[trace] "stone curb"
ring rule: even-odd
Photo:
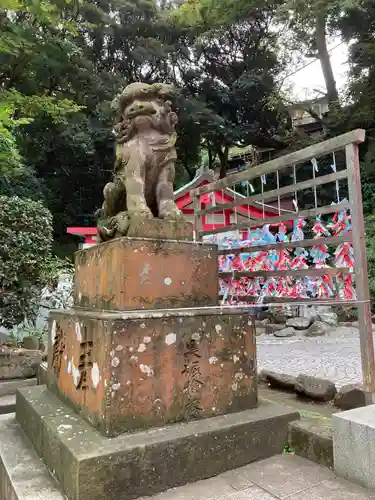
[[[302,457],[321,465],[332,468],[334,463],[333,450],[332,426],[329,419],[327,422],[311,420],[292,421],[289,425],[289,444],[293,452]]]
[[[29,378],[25,379],[20,379],[6,380],[0,381],[0,398],[6,396],[15,395],[18,389],[31,386],[36,386],[37,382],[36,378]]]
[[[16,396],[14,393],[13,395],[9,395],[0,397],[0,415],[6,415],[4,414],[14,413],[16,408]]]
[[[342,386],[338,391],[333,383],[327,380],[300,374],[298,377],[283,373],[274,372],[270,370],[262,370],[258,375],[258,383],[267,385],[271,388],[290,392],[294,392],[299,396],[305,397],[314,401],[325,402],[333,401],[334,405],[341,410],[349,410],[365,406],[365,394],[360,384],[349,384]],[[303,383],[306,380],[313,390],[311,391],[304,390]],[[322,393],[320,385],[323,383],[326,387],[326,392]],[[314,386],[316,386],[316,394],[314,391]]]
[[[291,392],[295,392],[298,396],[321,402],[325,402],[334,400],[337,394],[337,390],[334,384],[327,380],[302,374],[297,377],[288,374],[275,372],[268,370],[262,370],[258,376],[259,383],[267,384],[270,388],[285,390]]]

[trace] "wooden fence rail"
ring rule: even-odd
[[[311,247],[319,245],[337,245],[349,242],[353,248],[355,267],[356,300],[311,299],[304,297],[298,300],[284,298],[274,298],[281,303],[292,302],[297,305],[313,303],[320,304],[338,303],[355,305],[358,309],[363,380],[368,403],[375,403],[375,367],[371,310],[365,242],[365,228],[363,214],[358,145],[365,141],[365,130],[358,129],[237,173],[195,189],[191,193],[194,210],[194,226],[196,240],[201,240],[205,237],[272,224],[294,221],[301,218],[305,219],[350,210],[351,220],[351,232],[336,236],[313,238],[299,241],[276,242],[263,245],[243,246],[236,248],[220,248],[221,256],[248,254],[265,251]],[[248,220],[236,221],[228,226],[223,224],[208,231],[203,231],[202,217],[218,213],[222,210],[233,209],[235,213],[238,206],[259,204],[264,207],[264,201],[278,199],[278,214],[274,217],[255,217],[249,208]],[[266,278],[295,277],[343,276],[352,273],[348,268],[322,268],[317,267],[308,269],[259,271],[231,270],[219,272],[219,279],[237,280],[258,277]],[[325,175],[316,175],[313,165],[311,179],[296,182],[296,165],[335,153],[340,150],[345,150],[345,169]],[[202,203],[202,196],[245,182],[254,181],[260,179],[263,192],[236,198],[230,203],[207,206],[207,199]],[[313,189],[315,205],[313,208],[299,208],[296,202],[294,211],[281,214],[280,197]],[[333,200],[331,205],[318,206],[318,188],[335,182],[337,187],[339,181],[347,183],[348,200]],[[291,167],[294,169],[294,180],[286,186],[279,187],[279,172]],[[263,191],[262,177],[276,173],[277,177],[277,188]]]

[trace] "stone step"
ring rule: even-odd
[[[155,494],[181,485],[215,476],[227,470],[243,466],[282,452],[288,437],[288,423],[300,417],[297,412],[282,406],[262,403],[255,409],[141,431],[123,434],[111,439],[102,436],[87,422],[44,386],[19,390],[17,394],[17,420],[49,468],[53,471],[69,500],[134,500],[140,497]]]
[[[7,414],[15,412],[16,404],[16,396],[15,394],[13,395],[9,395],[1,397],[0,398],[0,415]]]
[[[333,468],[333,440],[332,421],[329,419],[306,419],[294,421],[289,423],[289,441],[290,451],[302,457],[326,467]]]
[[[16,422],[14,415],[2,415],[0,418],[0,496],[1,500],[65,500],[65,496],[60,492],[55,481],[49,473],[46,467]]]
[[[16,393],[18,389],[26,387],[35,386],[37,382],[36,378],[29,378],[25,379],[20,379],[0,380],[0,397],[17,394]]]

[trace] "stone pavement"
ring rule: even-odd
[[[362,378],[359,337],[359,332],[357,328],[347,327],[340,327],[333,329],[328,336],[312,338],[301,337],[277,338],[272,335],[258,335],[257,342],[258,371],[266,369],[297,376],[301,373],[308,375],[325,378],[335,383],[337,388],[349,383],[360,383]]]
[[[375,500],[375,494],[360,487],[338,478],[329,470],[297,456],[291,455],[284,456],[280,455],[231,471],[210,479],[164,492],[151,498],[150,500],[275,500],[280,499],[299,500]]]

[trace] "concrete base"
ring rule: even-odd
[[[69,500],[132,500],[145,495],[151,495],[181,485],[214,476],[227,470],[236,468],[281,453],[287,441],[289,422],[299,418],[299,414],[285,407],[271,404],[261,404],[259,408],[217,417],[128,434],[109,439],[102,436],[55,396],[44,385],[28,389],[23,389],[17,393],[17,420],[47,466],[56,476]]]
[[[0,397],[15,395],[18,389],[37,385],[37,378],[29,378],[27,379],[21,379],[5,380],[0,382]]]
[[[375,491],[375,405],[372,405],[351,410],[333,415],[332,419],[333,433],[334,467],[336,474],[351,481],[371,490]]]
[[[311,420],[304,420],[293,422],[289,424],[289,443],[293,452],[302,457],[332,469],[333,467],[333,454],[332,431],[331,423],[329,419],[323,419],[319,420],[313,419]]]
[[[64,500],[65,496],[60,492],[57,483],[49,473],[47,468],[43,462],[38,456],[35,450],[18,425],[13,415],[9,415],[0,417],[0,496],[1,500]]]

